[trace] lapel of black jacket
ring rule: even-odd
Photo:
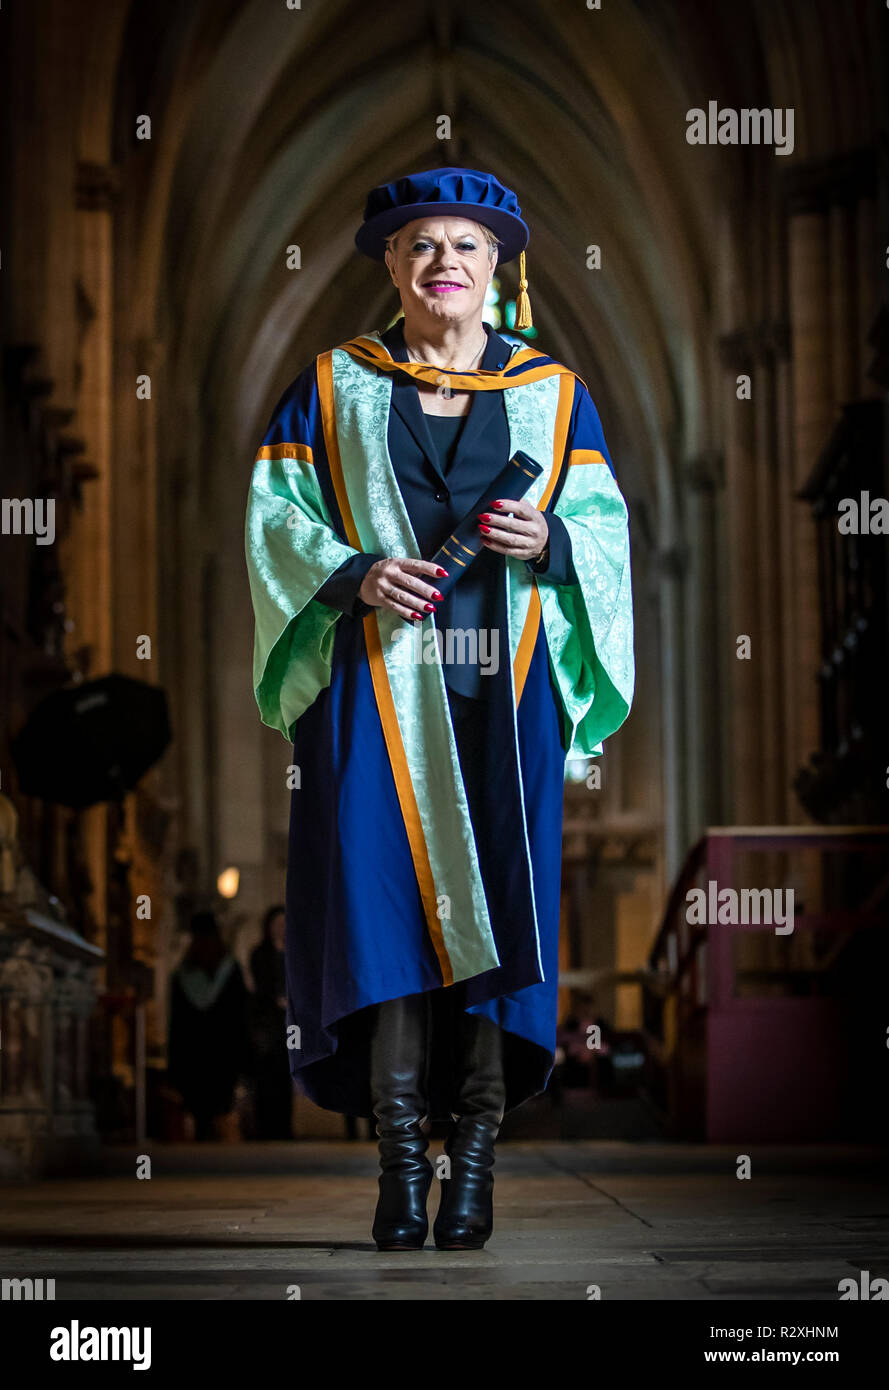
[[[438,465],[438,458],[419,399],[419,393],[413,381],[406,375],[396,374],[393,379],[392,406],[399,414],[438,477],[445,482]],[[499,411],[503,409],[502,393],[498,391],[478,391],[473,393],[471,407],[459,437],[456,453],[450,470],[452,474],[460,464],[461,458],[471,450],[473,444]],[[484,369],[493,370],[503,367],[508,360],[511,348],[486,324],[487,343],[480,366]],[[399,318],[381,337],[384,344],[395,361],[409,361],[403,335],[403,319]]]

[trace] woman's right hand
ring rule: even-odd
[[[421,620],[430,612],[435,611],[435,603],[443,597],[434,586],[422,577],[447,577],[447,572],[432,562],[406,557],[394,557],[377,561],[368,571],[359,590],[359,597],[370,606],[385,608],[408,620],[414,621]]]

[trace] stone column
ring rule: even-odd
[[[785,805],[784,714],[781,693],[785,659],[783,617],[781,609],[782,584],[781,516],[783,508],[795,505],[791,496],[782,496],[779,462],[778,393],[777,375],[779,363],[789,359],[789,334],[785,324],[763,323],[752,334],[755,447],[755,504],[757,517],[754,544],[751,551],[758,577],[758,651],[760,700],[757,717],[760,732],[756,760],[761,780],[758,808],[759,819],[770,824],[781,820]]]
[[[687,555],[677,546],[660,550],[652,567],[657,573],[656,579],[660,619],[663,703],[663,758],[662,769],[665,869],[668,881],[672,881],[681,867],[688,845],[688,765],[686,745],[687,728],[684,713],[684,690],[687,667],[685,652],[684,580],[687,569]]]
[[[720,454],[709,452],[697,456],[684,468],[687,482],[687,532],[689,536],[690,583],[686,609],[687,645],[687,678],[685,682],[688,702],[688,822],[692,840],[706,825],[722,821],[728,803],[719,728],[724,717],[726,654],[721,648],[725,636],[720,624],[719,604],[725,554],[720,546],[719,515],[724,498],[724,461]]]
[[[793,489],[801,489],[826,442],[835,419],[829,285],[829,228],[826,213],[818,210],[794,211],[789,221],[789,307],[792,337]],[[801,503],[793,510],[791,526],[792,605],[787,613],[787,680],[785,690],[785,710],[791,778],[820,742],[817,672],[820,660],[820,619],[818,605],[817,540],[810,509]]]
[[[877,201],[875,197],[863,196],[857,204],[855,230],[855,264],[857,272],[853,292],[855,300],[857,361],[856,366],[856,395],[867,398],[878,395],[881,387],[868,373],[873,351],[868,341],[868,336],[877,318],[880,301],[878,273],[885,274],[886,238],[879,237]]]
[[[102,675],[112,669],[112,575],[111,571],[112,399],[113,314],[112,309],[113,207],[117,192],[115,172],[106,166],[80,163],[76,188],[78,239],[78,276],[81,293],[80,387],[78,417],[94,476],[83,490],[82,509],[75,522],[74,567],[69,586],[72,621],[71,647],[88,649],[88,676]],[[107,814],[103,805],[83,812],[83,843],[92,886],[90,901],[91,916],[100,928],[97,944],[104,948],[107,911]]]
[[[856,327],[858,312],[856,279],[854,271],[856,246],[854,209],[842,203],[832,203],[828,213],[830,348],[832,398],[836,404],[852,399],[857,394],[856,385],[858,350]]]
[[[760,615],[762,585],[757,566],[759,514],[757,505],[755,399],[738,399],[737,377],[743,375],[754,378],[754,357],[750,335],[743,329],[723,336],[719,344],[721,360],[726,372],[725,491],[726,549],[722,562],[727,598],[727,628],[722,634],[728,653],[729,684],[726,717],[731,723],[731,797],[727,810],[735,823],[753,823],[759,818],[762,793],[760,710],[762,706],[763,638]],[[738,639],[743,636],[750,639],[750,658],[738,659]]]

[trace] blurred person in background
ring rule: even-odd
[[[249,957],[253,986],[249,1010],[255,1111],[255,1138],[272,1140],[292,1138],[292,1105],[293,1089],[286,1043],[285,910],[283,904],[269,907],[264,916],[262,938]]]
[[[196,1140],[203,1141],[217,1137],[217,1121],[233,1109],[236,1082],[248,1064],[247,992],[241,968],[223,942],[215,915],[208,911],[195,912],[189,924],[191,943],[171,979],[168,1051],[168,1075],[194,1119]]]

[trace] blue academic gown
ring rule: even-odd
[[[343,612],[335,631],[331,681],[295,725],[293,758],[301,773],[301,789],[292,793],[287,886],[288,1022],[297,1025],[299,1046],[289,1052],[297,1088],[323,1107],[355,1114],[371,1115],[368,1066],[372,1005],[402,995],[442,990],[442,974],[430,939],[372,686],[362,621],[369,609],[357,596],[364,575],[380,554],[351,556],[319,589],[316,598]],[[552,1068],[555,1045],[565,732],[541,623],[516,714],[522,785],[513,751],[503,557],[485,550],[437,610],[439,627],[497,626],[503,658],[492,676],[464,666],[444,669],[448,690],[480,702],[470,750],[458,744],[484,888],[501,965],[457,985],[461,1007],[486,1014],[503,1029],[507,1110],[543,1089]],[[476,392],[445,478],[412,380],[394,375],[388,429],[388,452],[423,557],[433,555],[508,458],[509,436],[502,392]],[[573,572],[568,528],[550,512],[560,494],[557,487],[547,509],[550,532],[549,565],[534,567],[542,582],[571,582]],[[345,531],[322,448],[315,453],[317,475],[335,530],[345,541]],[[508,359],[508,345],[490,329],[482,366],[493,370]],[[400,321],[382,338],[395,360],[407,361]],[[442,1087],[429,1097],[432,1117],[448,1117],[451,1098]],[[523,849],[522,799],[534,886]],[[431,1078],[446,1075],[432,1060]]]

